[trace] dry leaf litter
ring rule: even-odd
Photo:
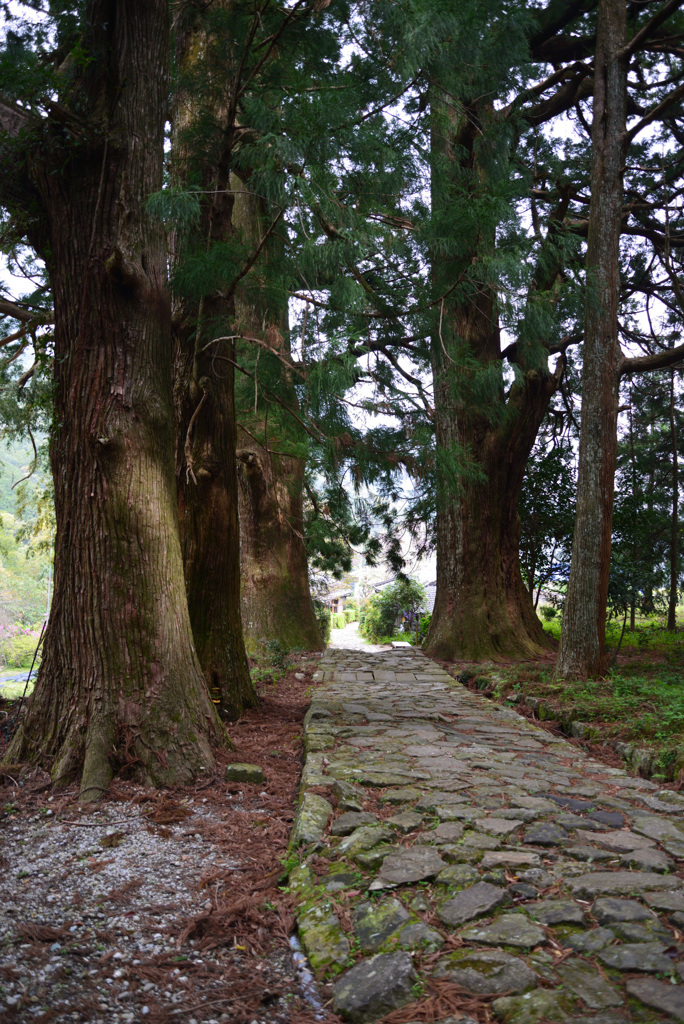
[[[278,887],[292,820],[301,767],[301,723],[309,702],[307,690],[317,663],[312,655],[275,684],[262,684],[262,705],[229,729],[235,746],[208,777],[193,787],[162,792],[117,780],[107,801],[95,807],[78,805],[76,791],[51,792],[48,775],[36,772],[18,777],[5,774],[0,791],[0,1015],[6,1022],[116,1024],[225,1024],[304,1024],[316,1018],[303,998],[287,941],[293,927],[287,897]],[[226,761],[261,764],[267,781],[254,785],[224,781]]]

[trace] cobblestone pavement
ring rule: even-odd
[[[442,980],[442,992],[463,993],[464,1022],[615,1024],[684,1020],[684,796],[594,761],[572,745],[462,687],[415,649],[374,652],[329,649],[320,662],[320,685],[307,715],[302,796],[291,840],[300,862],[290,873],[290,886],[298,897],[298,930],[314,970],[332,984],[332,1010],[351,1022],[371,1022],[434,993],[437,978]]]

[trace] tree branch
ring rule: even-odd
[[[662,115],[662,113],[684,96],[684,82],[665,97],[665,98],[650,111],[633,127],[626,132],[626,140],[631,143],[638,133],[651,123]]]
[[[638,357],[623,357],[619,365],[619,374],[620,378],[633,373],[650,371],[668,367],[684,360],[684,343],[674,348],[665,350],[648,356]]]
[[[651,18],[632,38],[622,50],[619,55],[622,58],[631,56],[641,45],[672,13],[674,13],[682,7],[683,0],[668,0],[664,7]]]
[[[53,323],[53,314],[51,310],[46,316],[51,319],[44,319],[37,314],[10,300],[0,299],[0,315],[8,316],[21,322],[26,323],[38,321],[48,324]]]

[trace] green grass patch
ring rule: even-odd
[[[15,680],[16,679],[7,680],[8,673],[0,673],[0,698],[7,700],[13,700],[20,699],[24,691],[28,674],[28,670],[26,670],[21,679]],[[34,669],[31,680],[26,691],[27,696],[33,691],[36,670]],[[19,675],[15,670],[11,675]]]
[[[603,723],[607,728],[607,735],[631,741],[646,740],[659,741],[684,738],[684,677],[667,666],[651,666],[647,672],[642,663],[623,665],[606,679],[596,680],[554,680],[552,668],[532,671],[522,664],[507,673],[506,685],[500,689],[501,696],[514,692],[543,699],[549,706],[548,711],[557,710],[560,721],[578,721]]]
[[[656,616],[637,617],[635,629],[631,631],[628,625],[624,632],[622,619],[610,619],[606,625],[605,637],[607,648],[614,653],[620,645],[620,653],[651,651],[657,652],[660,657],[684,667],[684,630],[668,631],[662,619]],[[557,617],[549,621],[542,622],[544,630],[559,642],[561,633],[561,618]]]

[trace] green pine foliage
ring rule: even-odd
[[[201,300],[216,293],[287,313],[278,339],[249,340],[237,314],[201,328],[237,340],[236,404],[243,421],[266,448],[305,460],[305,540],[313,572],[338,577],[350,570],[353,547],[401,571],[407,536],[419,547],[433,546],[438,476],[445,485],[442,501],[456,501],[483,481],[483,470],[465,437],[436,450],[433,362],[443,362],[445,387],[463,419],[491,431],[515,430],[525,383],[558,367],[558,393],[530,459],[520,504],[522,562],[531,593],[560,580],[569,560],[574,501],[572,420],[580,417],[579,373],[589,186],[590,67],[596,5],[579,5],[565,28],[548,30],[556,5],[504,4],[498,0],[388,0],[283,5],[236,0],[228,4],[190,5],[175,22],[179,54],[185,34],[200,26],[207,45],[195,59],[179,60],[173,74],[173,97],[190,96],[197,114],[172,140],[168,180],[148,206],[169,232],[171,281],[176,299]],[[624,343],[651,352],[680,340],[683,212],[677,198],[684,160],[679,107],[631,149],[626,174],[630,234],[623,239],[621,326]],[[651,377],[633,382],[632,431],[622,437],[617,486],[612,593],[613,606],[653,607],[666,582],[671,506],[668,471],[671,443],[661,383]],[[10,268],[26,281],[21,303],[32,322],[5,317],[0,323],[0,422],[5,438],[28,446],[28,466],[36,439],[38,469],[46,470],[53,376],[49,286],[29,249],[33,210],[26,201],[2,217],[2,246]],[[10,12],[11,29],[0,52],[0,93],[42,113],[89,62],[76,42],[85,4],[50,3],[47,21]],[[203,220],[206,198],[217,185],[203,173],[224,150],[229,133],[230,192],[246,188],[258,198],[262,228],[274,241],[261,250],[238,220],[231,238],[210,239]],[[677,37],[684,15],[677,13],[668,23],[664,43],[636,57],[630,87],[633,110],[645,112],[663,99],[681,74]],[[471,306],[490,291],[501,347],[483,353],[447,321],[445,306]],[[34,510],[18,512],[25,528],[49,535],[50,493],[39,486]],[[186,182],[174,180],[173,145],[194,154]],[[666,309],[655,329],[645,332],[642,309],[658,297]],[[6,487],[14,470],[9,456],[0,480],[0,509],[17,514]],[[650,15],[643,5],[630,7],[630,33]],[[571,103],[561,103],[559,88],[573,80],[577,86]],[[566,61],[553,42],[572,40],[572,58]],[[472,141],[456,128],[471,125]]]

